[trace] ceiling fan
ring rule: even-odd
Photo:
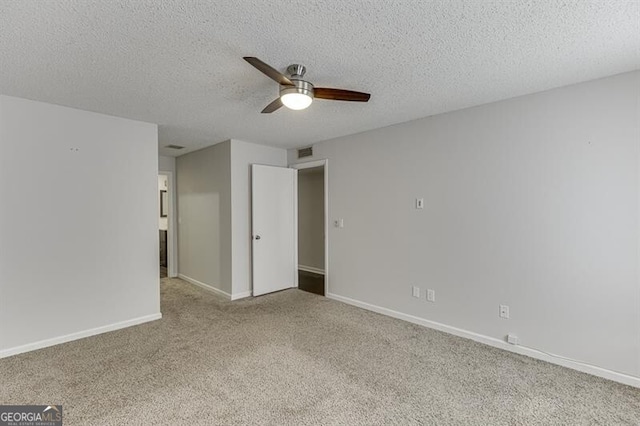
[[[287,68],[288,77],[278,71],[256,57],[244,57],[245,60],[280,85],[280,96],[264,108],[261,113],[271,113],[284,106],[294,110],[299,110],[307,108],[312,102],[314,98],[345,101],[366,102],[370,99],[370,94],[366,93],[341,89],[315,87],[309,82],[302,79],[306,71],[305,66],[297,64],[289,65]]]

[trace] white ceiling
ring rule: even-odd
[[[164,0],[0,0],[0,93],[160,124],[160,152],[165,155],[176,155],[231,138],[289,148],[409,120],[640,68],[640,1],[503,1],[345,0],[296,1],[230,0],[214,1]],[[293,62],[307,65],[307,78],[316,85],[371,92],[372,98],[368,104],[316,100],[309,109],[300,112],[283,109],[266,116],[259,111],[277,96],[277,85],[244,61],[241,56],[256,56],[282,71]],[[189,147],[177,152],[163,147],[169,143]]]

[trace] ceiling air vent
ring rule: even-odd
[[[298,149],[298,158],[312,157],[313,153],[312,147],[308,147],[304,148]]]
[[[179,150],[184,148],[183,146],[175,145],[171,144],[164,147],[166,147],[167,148]]]

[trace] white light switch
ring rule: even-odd
[[[420,298],[420,288],[415,286],[413,286],[412,289],[412,293],[413,297],[418,298]]]
[[[334,221],[334,227],[339,228],[344,228],[344,219],[341,218]]]
[[[500,305],[499,308],[499,314],[500,318],[507,319],[511,318],[510,317],[509,306],[505,305]]]
[[[435,291],[431,289],[428,289],[427,292],[427,300],[430,302],[435,302]]]
[[[417,198],[416,201],[416,209],[423,209],[424,207],[424,199],[422,198]]]

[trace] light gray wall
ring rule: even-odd
[[[178,157],[176,163],[178,195],[179,239],[179,270],[181,275],[222,291],[233,298],[248,296],[251,290],[251,252],[250,165],[254,163],[281,166],[286,166],[286,150],[234,140],[222,143]]]
[[[278,166],[287,166],[287,150],[235,140],[231,140],[231,172],[233,215],[232,225],[233,241],[233,293],[236,297],[248,295],[251,290],[251,193],[250,179],[251,163]]]
[[[178,157],[176,161],[178,204],[178,237],[179,273],[191,279],[230,294],[232,289],[231,280],[231,179],[230,157],[231,142],[227,141],[216,145]]]
[[[324,167],[304,169],[298,170],[298,265],[324,270]]]
[[[0,356],[97,332],[100,327],[118,327],[155,318],[160,315],[158,269],[158,186],[157,125],[150,124],[0,95]]]
[[[175,172],[176,157],[159,156],[158,157],[158,167],[159,171],[164,171]]]
[[[630,375],[640,377],[639,192],[639,110],[640,72],[633,72],[331,140],[315,145],[313,159],[329,158],[330,220],[344,218],[344,229],[330,228],[330,292],[501,340],[509,331],[518,334],[523,345]],[[436,290],[436,304],[411,297],[411,284]],[[510,305],[511,320],[499,319],[498,304]],[[425,198],[425,210],[414,209],[415,198]],[[288,153],[292,163],[297,161],[293,150]]]

